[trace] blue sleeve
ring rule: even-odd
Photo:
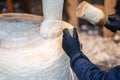
[[[71,63],[71,67],[75,73],[79,80],[120,80],[120,66],[118,66],[112,69],[108,72],[102,71],[95,65],[91,62],[90,61],[85,55],[84,56],[82,52],[80,53],[79,53],[73,57],[72,56]]]

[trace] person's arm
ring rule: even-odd
[[[94,64],[84,57],[82,57],[82,56],[78,58],[77,54],[75,58],[74,56],[74,60],[73,58],[71,62],[71,67],[75,73],[79,80],[120,80],[120,66],[115,67],[113,68],[108,72],[103,71],[101,70]],[[80,53],[78,54],[82,54],[84,53]]]
[[[80,49],[80,44],[78,39],[78,35],[76,29],[74,29],[73,36],[72,38],[68,31],[66,28],[63,32],[63,39],[62,46],[67,55],[70,57],[70,61],[71,67],[75,73],[79,80],[120,80],[120,76],[119,78],[120,72],[120,66],[119,66],[116,68],[111,69],[109,72],[106,72],[102,71],[95,65],[84,55]]]

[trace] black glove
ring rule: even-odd
[[[115,15],[110,15],[108,19],[110,21],[106,23],[105,26],[107,28],[113,32],[117,32],[115,31],[120,30],[120,16],[113,14]]]
[[[78,38],[77,30],[74,28],[73,33],[73,37],[71,37],[71,35],[69,33],[68,29],[64,29],[63,32],[63,39],[62,46],[64,50],[71,59],[74,55],[75,55],[81,52],[80,49],[80,44]]]

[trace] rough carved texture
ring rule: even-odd
[[[62,42],[62,33],[58,36],[56,38],[46,39],[40,36],[39,32],[39,28],[38,28],[34,25],[30,23],[29,25],[28,22],[21,21],[17,22],[10,22],[4,21],[3,25],[1,22],[0,27],[0,31],[1,31],[7,35],[1,34],[0,38],[1,42],[0,49],[0,80],[73,80],[74,77],[72,76],[73,74],[71,70],[70,71],[69,59],[65,54],[61,46]],[[56,28],[56,35],[58,32],[63,30],[57,30]],[[64,26],[60,29],[64,29],[66,27]],[[38,29],[36,31],[34,34],[34,29]],[[6,29],[9,27],[11,29]],[[2,35],[4,35],[4,39],[3,37]],[[4,27],[1,26],[5,25],[4,26]],[[7,42],[8,44],[8,45],[6,44]],[[19,43],[20,45],[17,44]],[[13,45],[16,44],[18,45]],[[68,25],[67,27],[69,27]],[[27,32],[27,36],[26,34]],[[32,34],[29,34],[30,33]],[[7,45],[4,45],[5,44]]]
[[[62,33],[63,29],[67,28],[72,29],[73,27],[73,26],[69,24],[64,21],[58,20],[53,20],[45,19],[40,26],[40,35],[44,38],[54,38],[60,36]]]

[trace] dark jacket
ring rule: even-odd
[[[90,61],[82,52],[78,54],[76,54],[73,58],[72,56],[71,62],[71,66],[72,68],[79,80],[120,80],[120,66],[115,67],[108,71],[109,72],[102,71],[95,65],[91,62]]]

